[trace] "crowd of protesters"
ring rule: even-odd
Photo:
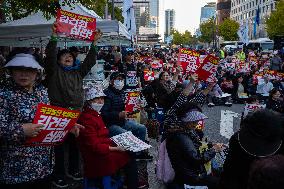
[[[97,48],[96,43],[102,34],[98,31],[84,61],[80,62],[77,58],[79,50],[75,47],[58,51],[56,32],[52,35],[45,52],[45,57],[42,62],[36,52],[24,51],[13,53],[8,57],[1,56],[0,89],[0,188],[9,189],[43,188],[50,189],[52,184],[59,188],[68,188],[66,176],[78,181],[84,178],[89,180],[117,174],[122,169],[125,173],[125,186],[130,189],[146,187],[138,179],[136,160],[150,160],[154,158],[146,151],[132,153],[113,143],[110,137],[129,131],[142,141],[147,142],[147,132],[150,133],[151,125],[142,124],[137,121],[127,119],[129,115],[125,108],[125,91],[138,90],[141,96],[140,113],[146,115],[146,119],[153,119],[153,115],[159,110],[164,114],[163,118],[155,121],[159,122],[158,135],[162,135],[161,142],[165,141],[169,159],[176,176],[167,185],[168,189],[183,188],[185,184],[192,186],[205,186],[209,188],[234,189],[254,189],[283,188],[283,141],[284,86],[283,61],[280,57],[278,51],[267,53],[253,51],[229,53],[223,51],[199,50],[201,62],[208,55],[216,56],[219,62],[215,82],[200,81],[197,73],[186,73],[178,63],[178,49],[151,49],[140,48],[127,50],[114,47],[107,51]],[[267,107],[243,117],[240,129],[232,136],[228,145],[204,141],[205,136],[200,126],[208,118],[201,110],[205,103],[211,108],[215,106],[230,106],[237,104],[263,104]],[[78,121],[62,144],[55,146],[28,146],[24,143],[28,138],[37,137],[44,125],[32,123],[39,102],[82,112]],[[104,59],[108,86],[104,88],[102,84],[83,86],[84,78],[95,64],[97,59]],[[210,174],[204,165],[213,162],[217,155],[226,149],[226,159],[221,166],[222,170],[217,173],[213,170]],[[128,72],[136,72],[137,86],[127,86]],[[150,80],[144,76],[149,72],[153,73]],[[200,147],[206,142],[206,149],[201,151]],[[66,167],[66,156],[70,165]],[[240,67],[239,63],[247,66]]]

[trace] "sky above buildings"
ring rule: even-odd
[[[195,30],[199,27],[200,17],[201,11],[201,7],[207,4],[207,2],[216,2],[216,0],[160,0],[162,1],[161,5],[161,9],[163,12],[160,12],[161,17],[162,17],[160,21],[161,25],[160,33],[163,33],[165,25],[164,15],[164,10],[169,9],[174,9],[176,13],[176,17],[175,28],[179,31],[183,32],[186,30],[188,30],[193,34]]]

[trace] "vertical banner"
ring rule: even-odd
[[[216,78],[215,77],[216,72],[217,72],[218,63],[218,58],[214,56],[210,55],[208,55],[204,60],[202,66],[198,68],[197,72],[196,72],[201,80],[207,81],[210,82],[215,82]]]
[[[129,115],[127,117],[128,120],[134,120],[138,122],[139,124],[140,120],[140,112],[139,112],[141,108],[140,92],[138,91],[129,91],[131,92],[127,92],[126,94],[125,111],[131,115]],[[134,114],[131,113],[135,112],[134,113]],[[138,113],[135,113],[136,112]]]
[[[197,52],[193,50],[190,50],[185,48],[181,48],[180,50],[179,48],[178,63],[178,64],[182,66],[184,72],[187,73],[195,73],[200,66],[201,65],[200,60],[200,54]]]
[[[54,145],[58,143],[62,143],[67,133],[70,131],[77,121],[78,117],[79,119],[80,112],[67,109],[43,104],[40,103],[37,108],[37,109],[33,122],[35,124],[42,124],[45,126],[44,127],[37,137],[27,139],[26,145]]]
[[[77,14],[59,9],[57,13],[56,21],[58,25],[57,30],[56,32],[60,35],[62,35],[65,37],[69,37],[86,40],[87,41],[93,41],[94,39],[96,27],[96,18],[94,18],[82,15]]]

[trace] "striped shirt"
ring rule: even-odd
[[[176,113],[179,108],[188,101],[188,96],[187,96],[182,93],[181,94],[178,98],[174,105],[170,108],[166,114],[164,124],[165,130],[177,127],[178,124],[179,126],[181,122],[179,121]],[[202,106],[204,103],[206,99],[206,95],[205,95],[201,92],[200,92],[193,98],[188,102],[193,102],[198,104]]]

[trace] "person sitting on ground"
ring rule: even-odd
[[[197,127],[199,121],[202,121],[207,118],[201,111],[197,104],[189,102],[183,105],[177,112],[178,118],[181,121],[179,125],[178,124],[179,129],[167,133],[166,138],[166,146],[170,161],[172,165],[175,172],[175,176],[174,180],[172,184],[178,188],[183,188],[184,184],[188,184],[192,186],[207,186],[211,189],[217,188],[218,182],[218,178],[212,176],[208,176],[204,165],[210,161],[215,157],[216,152],[221,152],[223,144],[215,144],[210,148],[200,153],[201,139],[196,131]]]
[[[223,97],[222,98],[223,92],[219,85],[217,84],[215,84],[215,85],[211,91],[210,91],[208,95],[208,99],[209,103],[208,102],[208,107],[212,107],[216,105],[214,104],[221,105],[231,106],[232,104],[230,101],[229,103],[230,97],[231,96]]]
[[[268,100],[266,104],[266,108],[280,113],[284,113],[284,105],[283,98],[281,98],[281,92],[277,89],[275,88],[271,90],[269,96]]]
[[[245,101],[245,100],[248,96],[247,97],[247,92],[245,86],[247,86],[243,84],[243,76],[241,75],[237,75],[233,83],[234,84],[233,93],[233,99],[235,103],[239,103],[243,104]]]
[[[262,83],[258,83],[257,88],[257,93],[264,96],[269,96],[270,91],[273,89],[273,84],[271,83],[269,78],[267,77],[269,76],[265,76],[264,78],[264,82]]]
[[[250,167],[254,160],[263,158],[270,157],[277,154],[283,154],[283,140],[282,142],[283,133],[282,135],[283,130],[282,126],[283,120],[279,113],[265,109],[255,111],[252,115],[248,115],[242,122],[241,129],[232,136],[229,142],[229,148],[224,165],[224,170],[221,177],[220,185],[220,189],[246,189],[247,187]]]
[[[233,93],[233,88],[234,88],[232,80],[230,77],[225,77],[221,84],[221,87],[222,91],[226,93],[231,94]]]
[[[104,104],[104,99],[106,95],[104,94],[101,86],[99,85],[90,88],[85,90],[85,104],[84,109],[77,122],[85,126],[85,129],[81,131],[80,135],[77,140],[78,142],[80,151],[81,151],[84,162],[84,177],[90,179],[106,176],[111,176],[118,172],[119,169],[124,168],[126,172],[127,189],[137,188],[137,174],[136,163],[125,150],[121,147],[115,145],[109,137],[109,132],[104,123],[102,118],[100,114],[101,109]]]
[[[280,189],[284,189],[284,179],[283,181],[284,173],[284,156],[282,155],[276,155],[274,156],[258,160],[252,163],[250,170],[248,182],[248,188],[246,189],[270,189],[275,188]]]
[[[106,95],[105,102],[101,112],[104,122],[106,123],[110,133],[110,136],[118,135],[125,132],[130,131],[138,138],[143,141],[145,141],[146,134],[147,130],[145,126],[136,122],[132,120],[127,120],[127,112],[125,112],[125,94],[123,89],[125,81],[125,75],[118,72],[114,72],[110,77],[110,84],[108,88],[104,92]],[[146,153],[142,153],[138,158],[151,160],[153,158]]]

